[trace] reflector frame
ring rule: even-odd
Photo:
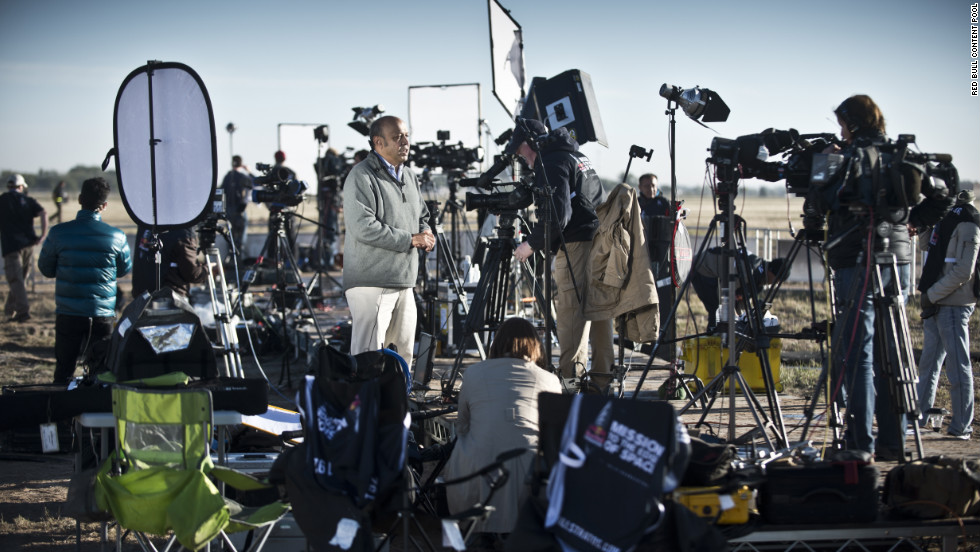
[[[512,120],[521,111],[526,92],[526,76],[523,49],[523,37],[521,27],[505,8],[496,0],[488,0],[488,11],[492,75],[492,92]]]
[[[215,194],[217,175],[216,137],[213,111],[207,91],[200,77],[189,66],[174,62],[150,62],[127,75],[117,95],[114,113],[115,162],[121,197],[128,214],[136,223],[162,230],[186,227],[197,223],[208,213]]]

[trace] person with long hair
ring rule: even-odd
[[[510,318],[499,327],[489,350],[489,358],[466,369],[459,395],[456,428],[457,440],[447,465],[447,479],[465,476],[493,462],[499,454],[520,447],[528,447],[528,452],[505,463],[509,476],[504,487],[496,491],[490,503],[496,510],[476,530],[487,533],[510,533],[515,526],[519,507],[529,494],[525,482],[538,441],[538,395],[543,392],[562,393],[562,388],[558,377],[544,369],[545,363],[541,341],[533,324],[521,318]],[[476,478],[466,483],[447,487],[447,499],[451,512],[461,512],[486,499],[490,485],[482,478]]]
[[[808,200],[818,211],[827,213],[828,241],[827,257],[834,281],[836,321],[832,345],[835,400],[846,404],[846,428],[844,436],[846,448],[873,453],[878,460],[893,461],[905,457],[905,415],[896,413],[889,381],[891,367],[884,366],[885,359],[875,352],[876,344],[895,337],[875,335],[874,275],[878,253],[894,254],[895,271],[881,270],[882,287],[889,290],[893,278],[897,278],[904,302],[909,293],[912,252],[909,228],[922,228],[932,225],[948,211],[952,201],[926,189],[928,179],[922,179],[922,194],[927,198],[901,207],[885,202],[879,188],[896,193],[903,184],[892,179],[887,166],[889,153],[896,148],[885,136],[885,118],[877,104],[864,94],[848,97],[834,111],[841,129],[843,148],[834,147],[829,153],[839,152],[847,161],[848,170],[842,170],[826,185],[812,187]],[[877,438],[873,432],[873,421],[877,417]]]

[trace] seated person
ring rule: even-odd
[[[159,234],[161,248],[160,287],[169,287],[183,296],[188,297],[192,285],[204,283],[207,279],[206,267],[198,259],[198,239],[194,230],[190,228],[168,230]],[[152,247],[153,236],[149,228],[140,225],[138,229],[132,275],[132,296],[136,298],[145,291],[152,293],[157,290],[155,253]]]
[[[712,247],[705,251],[705,258],[703,262],[694,261],[697,268],[690,276],[692,285],[697,295],[707,310],[708,318],[708,329],[716,326],[716,312],[719,305],[719,279],[727,259],[723,252],[721,247]],[[774,284],[786,260],[782,258],[777,258],[767,262],[750,252],[747,256],[747,262],[757,289],[761,294],[765,284]],[[736,289],[736,298],[740,304],[742,295],[741,289]],[[735,312],[745,312],[738,303]],[[790,274],[788,270],[784,279]]]
[[[562,393],[562,387],[556,375],[546,371],[541,342],[532,323],[520,318],[510,318],[500,326],[490,347],[489,358],[466,369],[459,395],[456,429],[457,440],[447,465],[446,479],[452,479],[468,475],[493,462],[499,454],[520,447],[536,448],[538,441],[538,396],[540,392]],[[505,486],[496,491],[489,504],[496,508],[486,522],[477,527],[476,531],[490,533],[510,533],[514,528],[519,508],[530,493],[525,482],[532,466],[533,450],[509,461],[505,465],[510,474]],[[489,486],[482,477],[447,487],[447,497],[450,512],[461,512],[484,500],[489,492]]]

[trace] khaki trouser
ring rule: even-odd
[[[583,375],[588,363],[588,343],[592,348],[592,372],[605,374],[610,372],[615,361],[613,346],[613,320],[588,321],[584,318],[581,304],[578,297],[584,297],[587,280],[587,264],[592,242],[566,242],[568,257],[561,250],[556,254],[554,265],[554,277],[557,287],[555,295],[556,323],[560,351],[559,366],[562,377],[568,378]],[[571,279],[574,272],[574,287]],[[575,286],[579,289],[577,298]]]
[[[413,289],[406,288],[353,287],[345,292],[352,319],[352,331],[351,354],[356,354],[367,351],[375,351],[392,344],[396,347],[399,355],[412,367],[417,313]]]
[[[29,306],[25,282],[32,269],[34,256],[34,247],[30,246],[4,256],[4,267],[6,279],[9,286],[9,292],[5,302],[4,313],[7,317],[24,314],[29,314]]]

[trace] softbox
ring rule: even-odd
[[[522,111],[522,116],[546,122],[549,128],[553,130],[564,126],[573,138],[580,144],[594,141],[603,146],[608,146],[590,76],[583,71],[572,69],[548,79],[536,76],[532,81],[527,100]]]
[[[213,111],[208,94],[200,77],[189,67],[180,63],[149,61],[146,65],[135,70],[126,77],[117,95],[114,116],[114,138],[116,170],[122,200],[129,215],[136,223],[162,230],[187,227],[201,220],[209,210],[215,191],[217,176],[217,159]]]

